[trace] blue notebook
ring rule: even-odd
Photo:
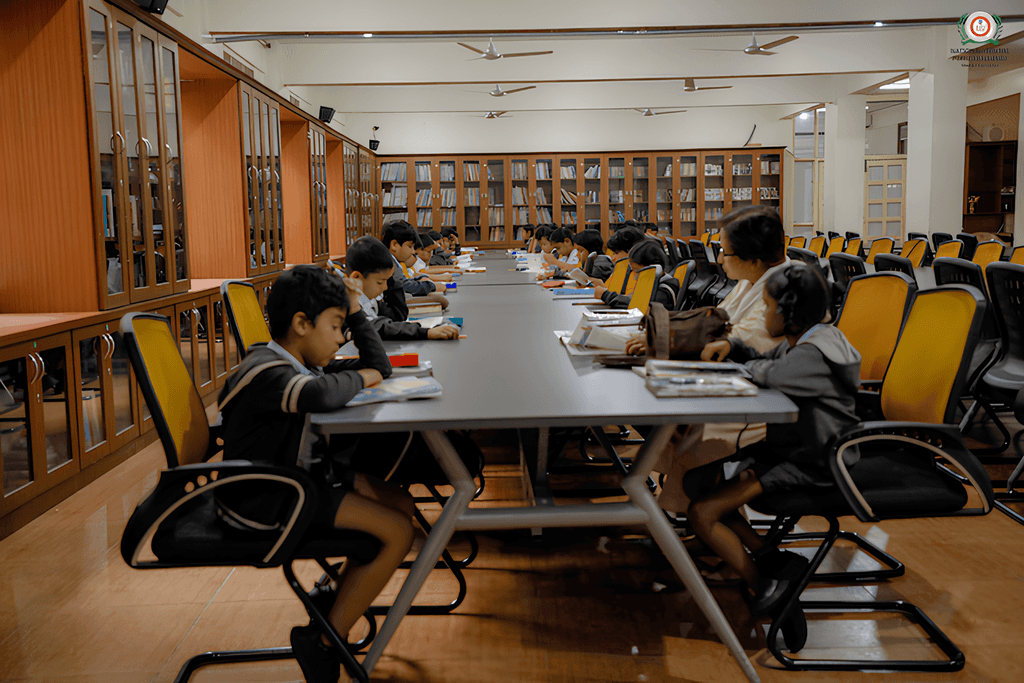
[[[385,380],[376,386],[363,389],[345,405],[351,407],[389,401],[401,401],[410,399],[438,397],[442,395],[442,386],[432,376],[420,377],[404,376],[406,377],[393,377]]]

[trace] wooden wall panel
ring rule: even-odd
[[[236,81],[226,79],[181,81],[183,151],[183,170],[186,189],[191,273],[193,279],[246,277],[247,239],[245,193],[242,181],[242,160],[240,142],[240,117]],[[182,65],[184,71],[186,61],[195,58],[182,51]]]
[[[282,165],[282,187],[285,230],[285,253],[289,264],[306,264],[313,262],[311,225],[310,154],[307,136],[309,126],[304,122],[300,123],[281,121]]]
[[[340,257],[344,256],[346,247],[345,240],[345,196],[344,173],[344,157],[343,144],[339,141],[333,141],[328,137],[327,146],[326,175],[328,198],[328,220],[330,255]]]
[[[96,246],[93,221],[89,142],[82,39],[82,10],[78,0],[40,0],[36,2],[0,2],[0,97],[4,114],[0,119],[0,311],[8,313],[95,311],[99,308]]]

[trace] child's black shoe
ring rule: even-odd
[[[313,624],[301,627],[294,627],[291,631],[290,640],[293,652],[307,683],[337,683],[340,676],[340,665],[338,656],[333,649],[323,644],[320,629]]]

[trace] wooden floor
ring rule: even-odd
[[[201,651],[287,645],[290,627],[308,619],[278,570],[231,568],[138,571],[129,569],[120,558],[119,541],[126,520],[164,462],[161,447],[154,444],[0,543],[0,681],[45,683],[144,683],[172,681],[183,661]],[[481,555],[466,572],[470,590],[464,604],[451,616],[407,617],[372,677],[380,681],[464,682],[743,681],[742,675],[689,596],[664,569],[664,560],[643,541],[612,530],[554,530],[538,541],[516,532],[481,537]],[[873,586],[814,587],[804,594],[809,599],[907,598],[922,607],[966,654],[967,668],[956,674],[800,673],[781,671],[765,649],[764,624],[751,621],[735,587],[713,589],[763,681],[1024,681],[1024,612],[1024,528],[997,512],[982,518],[887,522],[877,527],[844,518],[842,527],[863,533],[907,564],[906,576]],[[922,633],[898,618],[853,615],[826,619],[812,617],[805,656],[936,657]],[[478,505],[523,504],[518,468],[497,436],[486,449],[490,463],[486,491]],[[302,681],[300,670],[293,661],[204,670],[194,681]],[[454,596],[454,581],[435,571],[419,600],[443,602]],[[829,561],[841,565],[867,562],[861,554],[839,549]],[[400,583],[400,571],[380,599],[389,603]],[[299,577],[309,582],[320,573],[310,566]],[[815,529],[815,520],[804,520],[804,529]]]

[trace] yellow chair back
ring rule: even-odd
[[[847,245],[844,253],[852,255],[859,256],[862,248],[862,238],[851,238],[847,241]]]
[[[844,246],[844,240],[841,238],[834,238],[829,244],[825,256],[827,258],[836,253],[842,253]]]
[[[648,311],[655,292],[657,288],[661,273],[661,267],[657,265],[652,265],[644,268],[637,273],[636,282],[635,286],[632,292],[628,307],[638,309],[645,315]]]
[[[1024,246],[1014,248],[1010,260],[1011,263],[1017,264],[1024,265]]]
[[[891,254],[894,244],[893,240],[891,238],[883,237],[874,240],[871,244],[869,252],[866,261],[869,264],[874,264],[874,257],[880,253]]]
[[[121,329],[136,376],[164,448],[169,467],[199,463],[206,459],[210,435],[204,407],[185,365],[171,329],[170,321],[166,317],[151,313],[128,313],[121,319]]]
[[[700,237],[700,241],[706,246],[709,244],[710,238],[710,233],[708,232],[704,232]]]
[[[959,258],[962,252],[963,246],[963,242],[959,240],[950,240],[940,244],[937,248],[935,254],[935,258]]]
[[[988,264],[1000,260],[1003,253],[1003,244],[995,239],[978,244],[972,261],[981,267],[984,272]]]
[[[613,271],[606,281],[606,286],[609,291],[622,293],[626,280],[629,267],[627,258],[623,258],[614,264]]]
[[[805,248],[806,242],[806,238],[803,236],[794,236],[789,242],[788,246],[793,247],[801,248]]]
[[[885,272],[858,276],[850,281],[836,325],[861,355],[860,377],[862,381],[879,381],[883,379],[900,335],[908,307],[918,287],[903,273]]]
[[[885,376],[881,391],[881,407],[886,420],[918,422],[937,424],[954,422],[958,403],[972,355],[970,351],[977,342],[984,306],[983,295],[975,289],[953,285],[920,292],[916,297]]]
[[[913,239],[907,241],[903,244],[899,255],[910,260],[912,266],[916,268],[922,266],[927,250],[927,242],[923,239]]]
[[[720,242],[721,238],[721,233],[719,232],[715,232],[715,233],[711,235],[709,239],[709,243],[712,242]]]
[[[825,251],[826,239],[824,236],[815,236],[810,241],[808,248],[810,251],[814,252],[816,256],[821,257]]]
[[[242,357],[246,355],[248,348],[255,343],[271,341],[271,334],[257,297],[255,287],[246,281],[227,280],[221,284],[222,297],[227,317]]]
[[[621,293],[628,295],[632,294],[637,283],[638,273],[630,269],[622,292]]]
[[[672,277],[676,279],[680,284],[681,286],[685,283],[688,273],[688,269],[691,261],[683,261],[678,264],[674,270]]]

